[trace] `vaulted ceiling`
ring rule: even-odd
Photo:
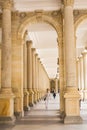
[[[38,9],[45,10],[59,10],[61,8],[61,4],[62,2],[61,1],[63,0],[14,0],[15,4],[15,9],[21,11],[33,11]],[[87,7],[87,0],[74,0],[74,9],[86,9]]]

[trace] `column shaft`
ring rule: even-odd
[[[36,103],[37,99],[36,84],[36,80],[35,77],[36,79],[35,74],[36,70],[35,69],[35,55],[36,49],[34,48],[32,48],[32,85],[34,93],[34,103]]]
[[[7,123],[12,123],[14,118],[13,119],[14,113],[14,96],[12,92],[11,83],[11,9],[12,5],[11,0],[3,0],[2,3],[2,43],[1,58],[1,69],[2,67],[1,72],[1,86],[0,101],[0,122]]]
[[[69,86],[73,87],[76,87],[76,65],[75,61],[76,63],[75,58],[76,53],[75,55],[75,50],[74,35],[74,31],[73,16],[73,10],[72,6],[68,6],[66,7],[65,8],[64,14],[65,18],[65,21],[64,26],[65,24],[64,28],[65,32],[65,55],[66,55],[65,59],[66,73],[66,86],[71,87]],[[71,69],[72,68],[74,69]]]
[[[2,9],[3,13],[2,18],[2,44],[1,59],[1,69],[2,67],[1,72],[1,81],[2,91],[4,92],[6,91],[7,93],[8,89],[11,93],[11,3],[8,3],[10,2],[6,0],[5,4],[3,1]],[[6,6],[7,3],[7,8]]]
[[[87,100],[87,51],[86,49],[83,53],[83,66],[84,78],[84,100]]]
[[[28,107],[29,99],[29,94],[27,90],[27,50],[26,43],[24,41],[23,48],[23,88],[24,98],[23,96],[24,102],[24,110],[27,111],[29,110],[29,105]]]
[[[78,90],[82,89],[81,88],[80,79],[80,60],[78,58],[77,63],[77,80]]]
[[[32,67],[32,41],[27,41],[27,86],[29,93],[29,105],[32,106],[33,106],[34,101],[33,96],[34,92],[33,94],[32,85],[32,79],[33,81],[32,77],[33,79],[32,74],[33,76]]]
[[[79,104],[80,94],[78,92],[76,85],[76,59],[75,61],[76,57],[76,51],[75,44],[74,33],[73,12],[73,6],[74,0],[68,1],[70,0],[64,0],[64,34],[65,38],[64,36],[65,43],[64,41],[65,47],[64,45],[65,49],[65,64],[66,86],[66,91],[64,96],[65,100],[65,115],[66,115],[64,119],[64,123],[68,124],[71,123],[82,123],[82,120],[80,116],[78,115],[80,115],[80,111]],[[74,120],[73,118],[74,116]]]

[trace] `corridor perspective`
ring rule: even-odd
[[[87,129],[87,66],[87,0],[0,0],[0,130],[35,130],[39,129],[44,130],[44,128],[52,130],[55,128],[55,130],[59,129],[61,130],[66,129],[68,130]]]

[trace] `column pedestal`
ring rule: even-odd
[[[87,101],[87,89],[85,90],[83,90],[83,95],[85,96],[83,96],[85,101],[86,99]]]
[[[37,90],[35,89],[33,89],[34,95],[34,102],[36,105],[37,99]]]
[[[80,109],[79,105],[80,101],[80,96],[76,88],[74,87],[67,87],[67,89],[64,96],[65,100],[65,112],[66,114],[64,119],[64,123],[67,124],[77,124],[82,123],[82,118],[80,116]]]
[[[84,92],[82,89],[80,90],[79,91],[81,97],[81,101],[82,100],[84,99]]]
[[[24,112],[22,111],[21,110],[20,104],[21,100],[21,97],[17,95],[14,101],[14,115],[15,115],[17,119],[24,116]]]
[[[13,124],[15,120],[14,113],[14,95],[12,93],[6,94],[8,93],[2,93],[4,92],[0,93],[0,124]]]
[[[28,103],[29,103],[29,95],[30,95],[27,90],[24,90],[24,111],[26,111],[30,110]]]
[[[33,105],[34,101],[34,93],[32,89],[33,88],[29,88],[29,106],[32,107],[33,107],[34,103]]]

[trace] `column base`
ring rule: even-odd
[[[65,112],[64,111],[60,113],[60,118],[64,120],[65,116]]]
[[[80,95],[77,89],[78,88],[72,87],[67,87],[66,91],[64,95],[65,101],[65,114],[64,123],[68,124],[72,123],[70,124],[74,123],[73,124],[77,123],[75,124],[79,123],[82,123],[82,118],[80,116],[80,104],[79,106],[80,99]]]
[[[12,125],[15,123],[16,118],[14,116],[12,117],[7,116],[9,117],[1,117],[0,115],[0,124],[6,124],[9,125],[7,124]]]
[[[33,107],[34,99],[34,93],[32,89],[31,88],[27,91],[29,91],[29,106],[32,107]]]
[[[83,99],[86,100],[87,100],[87,90],[84,90],[83,92],[84,94]]]
[[[29,103],[29,106],[32,107],[35,105],[33,103]]]
[[[64,119],[64,124],[81,124],[83,122],[81,117],[79,116],[66,116]]]
[[[83,90],[80,90],[79,92],[81,96],[81,100],[84,100],[84,94]]]
[[[27,90],[25,90],[24,93],[24,111],[26,111],[30,110],[29,105],[28,107],[29,99],[29,94]]]
[[[20,119],[22,116],[23,118],[23,116],[22,112],[14,112],[14,114],[16,118],[16,119]]]
[[[37,90],[33,90],[34,94],[34,102],[36,105],[37,99]]]
[[[24,106],[24,111],[29,111],[30,109],[30,107],[26,106]]]
[[[11,124],[15,121],[14,112],[14,97],[13,93],[7,94],[9,93],[1,93],[0,96],[0,124],[3,124],[1,123],[6,124],[8,123]]]

